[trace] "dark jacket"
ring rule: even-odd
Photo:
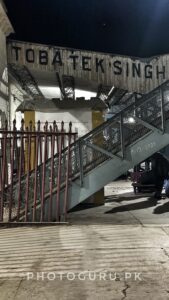
[[[162,179],[168,179],[169,177],[169,161],[160,153],[159,152],[155,153],[150,159],[152,164],[152,170],[155,175],[156,176]]]

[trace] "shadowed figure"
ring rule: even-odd
[[[154,198],[159,199],[161,199],[161,194],[163,187],[164,181],[165,179],[169,179],[169,162],[161,153],[157,152],[150,158],[150,160],[152,164],[152,172],[154,176],[155,186],[156,190],[154,196]]]

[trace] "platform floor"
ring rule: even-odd
[[[149,196],[143,195],[139,198],[134,195],[128,182],[115,182],[105,188],[107,203],[103,206],[83,209],[80,207],[69,215],[70,225],[46,227],[26,227],[7,229],[0,229],[0,300],[19,300],[23,299],[34,300],[98,300],[116,300],[155,299],[160,300],[169,299],[169,212],[166,198],[155,204]]]
[[[105,187],[105,206],[92,207],[92,205],[87,205],[82,204],[75,208],[74,212],[69,214],[68,219],[71,223],[76,224],[78,223],[83,224],[100,224],[107,223],[117,225],[131,225],[140,224],[145,226],[150,225],[154,226],[157,225],[169,225],[169,198],[165,198],[165,195],[163,194],[161,199],[157,201],[153,198],[153,194],[134,194],[132,184],[131,186],[131,181],[120,180],[122,181],[116,181],[110,184]]]

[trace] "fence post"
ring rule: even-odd
[[[42,180],[42,186],[41,203],[41,212],[40,221],[43,222],[44,220],[44,203],[45,191],[46,175],[46,165],[47,149],[47,136],[48,126],[48,122],[46,121],[44,128],[44,148],[43,159],[43,163]]]
[[[5,124],[5,129],[3,130],[3,134],[2,138],[3,142],[2,149],[2,174],[1,191],[0,208],[0,222],[3,222],[4,208],[4,196],[6,181],[6,177],[7,163],[6,159],[7,147],[7,130],[8,124],[6,119]]]
[[[26,182],[26,186],[25,203],[25,222],[27,222],[28,212],[29,197],[30,181],[30,177],[31,161],[31,138],[32,126],[32,122],[30,121],[29,129],[28,127],[26,128],[27,132],[27,169]]]
[[[67,156],[66,169],[65,180],[66,178],[65,187],[64,204],[64,221],[66,220],[68,204],[68,193],[69,179],[71,163],[71,154],[70,147],[72,135],[72,124],[70,121],[69,125],[68,142]],[[65,153],[66,155],[66,152]]]
[[[56,185],[57,185],[56,203],[56,220],[59,221],[60,215],[60,187],[61,183],[62,165],[61,166],[62,162],[62,150],[64,135],[63,137],[64,129],[64,123],[62,120],[61,127],[61,133],[59,141],[59,147],[58,151],[59,149],[58,158],[58,173]]]
[[[10,223],[11,221],[12,208],[13,202],[13,184],[14,168],[14,154],[15,148],[17,145],[16,127],[16,120],[14,120],[13,123],[13,133],[11,138],[12,140],[11,153],[10,158],[11,158],[10,162],[11,166],[11,173],[10,184],[10,188],[9,205],[9,216],[8,218]]]
[[[54,171],[54,159],[55,143],[55,136],[56,122],[53,122],[53,129],[51,125],[50,127],[51,137],[51,164],[50,181],[50,196],[48,210],[48,222],[52,221],[51,220],[52,210],[52,197],[53,187]]]
[[[163,88],[162,86],[160,90],[161,98],[161,114],[162,128],[163,134],[165,130],[165,117],[164,102],[164,93]]]
[[[37,221],[36,220],[36,214],[37,198],[37,191],[38,177],[37,179],[38,174],[37,169],[38,165],[38,161],[39,155],[38,157],[39,145],[39,122],[38,124],[37,132],[36,134],[36,129],[34,126],[35,138],[35,157],[34,168],[35,166],[34,173],[35,171],[34,180],[34,192],[33,209],[33,222]]]

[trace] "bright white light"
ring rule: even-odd
[[[114,89],[114,85],[109,92],[108,95],[110,95]]]
[[[54,98],[60,98],[61,96],[61,95],[59,87],[55,87],[43,86],[39,86],[39,87],[45,98],[51,99]]]
[[[135,121],[133,117],[129,117],[128,119],[129,123],[135,123]]]
[[[75,92],[75,97],[84,97],[86,99],[90,99],[92,97],[96,97],[96,93],[89,91],[82,90],[78,89],[76,89]]]
[[[39,87],[45,98],[51,99],[54,98],[61,98],[61,96],[60,89],[57,87],[41,86],[39,86]],[[90,99],[92,97],[96,97],[96,93],[89,91],[79,89],[75,89],[75,98],[80,97],[84,97],[86,99]]]

